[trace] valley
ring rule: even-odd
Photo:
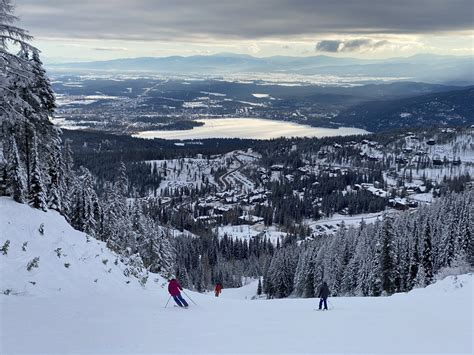
[[[259,235],[275,241],[297,233],[299,239],[312,238],[337,231],[342,224],[357,225],[363,220],[369,224],[382,218],[384,214],[413,209],[430,203],[433,199],[450,191],[461,191],[471,188],[474,171],[474,133],[473,128],[417,130],[412,132],[342,137],[280,139],[269,141],[240,141],[241,149],[233,150],[225,139],[217,140],[152,141],[157,148],[166,143],[171,152],[166,153],[156,148],[145,149],[133,157],[122,156],[128,169],[129,191],[136,198],[157,204],[156,217],[162,219],[164,215],[176,228],[204,235],[214,230],[218,235],[239,238]],[[104,143],[112,137],[97,135],[91,141],[75,132],[88,146],[73,145],[77,159],[97,174],[105,165],[117,169],[116,161],[108,161],[106,156],[115,156],[113,145],[107,148]],[[105,160],[98,164],[80,159],[99,149]],[[141,160],[138,156],[153,155],[175,155],[170,159],[149,159]],[[143,180],[155,181],[145,189],[139,186]],[[129,149],[142,140],[132,139]],[[217,149],[228,152],[217,154]],[[99,184],[105,178],[99,176]]]
[[[401,80],[386,81],[381,79],[353,84],[347,82],[345,77],[323,78],[321,82],[307,82],[301,77],[293,77],[294,82],[288,83],[277,77],[272,82],[256,78],[244,80],[232,77],[218,77],[193,75],[181,76],[150,74],[61,74],[55,73],[52,82],[58,105],[54,121],[59,127],[67,129],[94,130],[118,134],[142,134],[147,131],[147,135],[159,137],[191,137],[187,130],[199,131],[204,130],[207,138],[223,136],[218,134],[206,133],[215,118],[218,126],[223,119],[267,119],[268,129],[282,131],[270,137],[302,135],[308,126],[321,129],[323,133],[306,133],[310,135],[335,134],[330,132],[324,132],[323,128],[337,128],[352,127],[374,132],[407,127],[407,122],[414,127],[436,124],[443,125],[473,125],[472,89],[449,85],[420,83]],[[229,132],[226,137],[250,137]],[[284,121],[289,124],[279,127],[275,121]],[[378,117],[387,117],[388,121],[380,121]],[[257,129],[265,129],[263,124]]]

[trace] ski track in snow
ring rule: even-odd
[[[469,277],[467,286],[455,292],[429,292],[437,289],[417,291],[411,294],[384,298],[330,298],[330,307],[335,307],[326,313],[313,311],[318,300],[308,299],[258,300],[254,301],[225,298],[225,288],[222,297],[216,298],[210,295],[200,295],[188,292],[198,305],[185,310],[174,307],[163,308],[167,298],[165,292],[122,293],[118,292],[91,297],[81,292],[76,296],[60,296],[30,299],[4,296],[2,300],[2,353],[15,351],[22,352],[67,353],[74,352],[113,353],[165,352],[170,353],[264,353],[289,352],[308,353],[316,352],[397,353],[470,353],[472,349],[472,307],[469,303],[472,290]]]
[[[256,280],[239,289],[224,289],[219,299],[211,293],[203,294],[185,291],[198,305],[190,304],[190,308],[186,310],[171,306],[173,301],[164,309],[168,296],[163,279],[152,273],[143,289],[135,279],[124,277],[121,261],[116,265],[112,262],[114,255],[100,242],[93,240],[87,242],[84,234],[73,230],[58,213],[50,211],[46,213],[13,202],[6,198],[0,198],[0,246],[7,239],[11,241],[8,255],[0,255],[1,292],[7,288],[23,291],[18,295],[0,295],[0,354],[26,353],[63,354],[74,353],[107,353],[112,354],[135,353],[328,353],[472,353],[472,300],[473,293],[472,274],[447,278],[426,288],[388,297],[334,297],[329,299],[330,312],[316,312],[317,299],[250,300],[256,294],[257,284]],[[25,266],[32,256],[40,255],[39,268],[27,273]],[[61,246],[66,256],[58,258],[53,250]],[[26,253],[20,249],[23,241],[29,241]],[[39,223],[44,223],[44,236],[38,233]],[[71,263],[70,269],[62,266],[65,260]],[[103,264],[104,257],[110,259],[107,266]],[[28,282],[37,281],[35,287]]]

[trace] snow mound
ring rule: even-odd
[[[52,210],[45,212],[32,208],[27,205],[17,203],[8,198],[2,197],[0,201],[0,248],[9,240],[7,253],[0,253],[0,263],[1,277],[0,292],[6,295],[31,296],[45,296],[56,292],[67,293],[76,293],[79,289],[88,293],[103,292],[108,290],[135,289],[144,287],[139,283],[145,281],[147,273],[135,266],[130,258],[121,258],[109,250],[104,243],[72,228],[60,214]],[[148,274],[152,278],[157,279],[163,283],[156,275]]]
[[[450,294],[454,292],[460,291],[473,292],[473,273],[468,273],[470,274],[466,274],[455,276],[449,276],[430,285],[425,288],[421,288],[415,289],[408,293],[412,295],[439,294]]]

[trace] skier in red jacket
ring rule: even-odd
[[[168,290],[170,294],[171,295],[178,306],[181,307],[187,308],[188,304],[185,299],[181,296],[181,292],[183,289],[177,280],[173,278],[173,279],[169,280]]]
[[[222,284],[219,282],[218,282],[215,287],[215,296],[218,297],[219,297],[220,294],[222,290]]]

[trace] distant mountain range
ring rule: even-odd
[[[391,129],[407,127],[408,128],[428,126],[443,126],[474,125],[474,87],[470,87],[465,89],[434,93],[412,97],[390,100],[384,100],[369,102],[357,105],[343,112],[336,117],[333,122],[343,125],[354,126],[372,131],[387,131]]]
[[[421,54],[409,57],[402,57],[379,60],[334,57],[321,55],[305,57],[278,56],[259,58],[248,55],[243,55],[227,53],[205,56],[199,55],[195,56],[145,57],[119,59],[103,61],[49,64],[48,68],[53,71],[69,72],[73,73],[82,72],[123,72],[178,74],[206,74],[210,75],[257,72],[262,73],[290,73],[308,75],[364,76],[396,78],[406,78],[407,80],[458,85],[469,85],[474,84],[474,62],[473,57],[444,56],[428,54]]]

